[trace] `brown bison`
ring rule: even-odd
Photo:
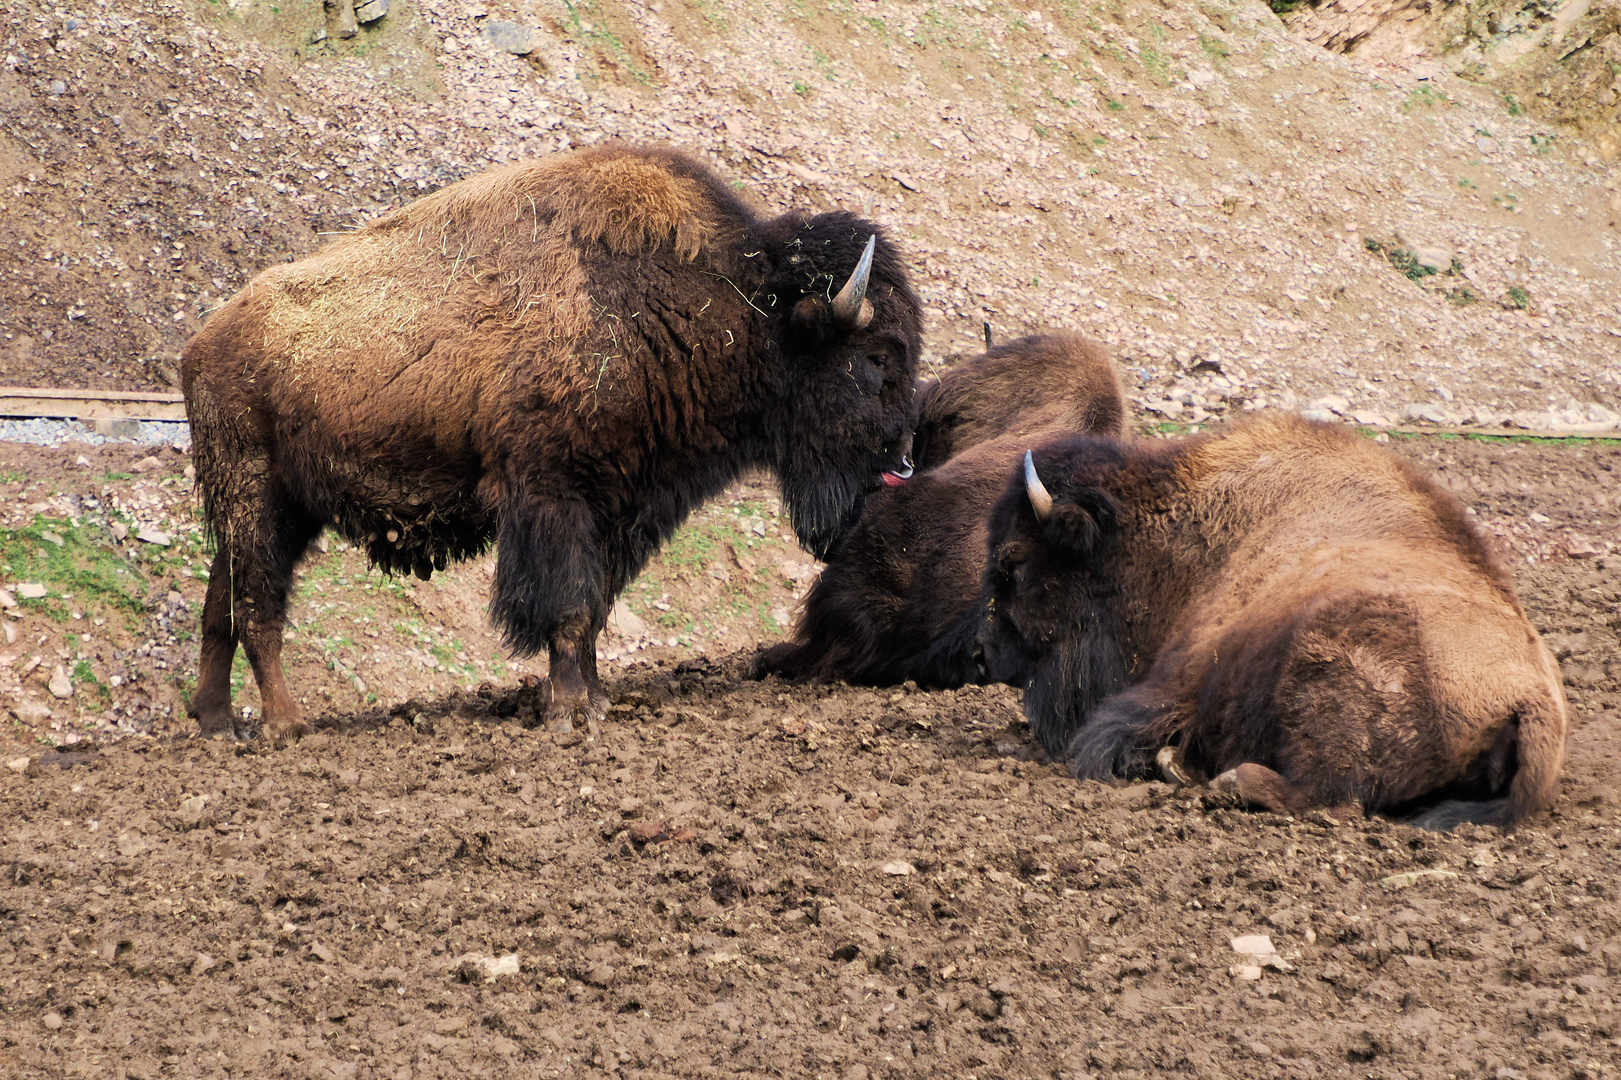
[[[205,733],[233,730],[228,673],[239,640],[253,667],[273,735],[305,730],[279,662],[284,616],[293,567],[325,525],[357,543],[383,570],[422,576],[497,544],[491,615],[518,655],[549,649],[551,723],[603,714],[594,650],[614,598],[692,509],[751,466],[774,470],[798,536],[810,551],[824,555],[883,473],[908,471],[920,312],[899,256],[877,227],[846,213],[760,217],[698,160],[669,150],[613,145],[490,171],[447,188],[342,238],[311,258],[265,271],[229,302],[186,347],[181,370],[206,516],[219,545],[204,606],[199,684],[191,709]]]
[[[1005,487],[1007,473],[1030,443],[1072,433],[1119,434],[1125,410],[1118,379],[1105,347],[1078,334],[1054,333],[1023,338],[990,350],[921,387],[914,450],[919,476],[867,498],[859,521],[833,549],[823,573],[807,597],[792,640],[765,651],[756,665],[756,673],[880,685],[913,680],[928,686],[951,687],[978,679],[974,645],[978,621],[963,619],[978,601],[987,546],[986,515]]]
[[[1463,821],[1509,825],[1552,802],[1563,757],[1567,715],[1557,668],[1517,601],[1512,581],[1456,500],[1404,461],[1341,429],[1281,416],[1252,421],[1220,435],[1138,445],[1085,437],[1052,443],[1029,455],[991,514],[982,647],[989,676],[1025,686],[1025,710],[1037,739],[1083,779],[1147,775],[1160,749],[1172,745],[1190,768],[1211,775],[1236,770],[1231,779],[1246,799],[1280,812],[1343,807],[1415,816],[1415,823],[1441,828]]]

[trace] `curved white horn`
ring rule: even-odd
[[[1053,499],[1036,472],[1031,451],[1027,450],[1024,461],[1025,479],[1027,494],[1038,521],[1044,523],[1050,515],[1053,507]]]
[[[860,329],[869,323],[872,317],[872,305],[865,299],[875,247],[876,236],[872,235],[869,239],[856,268],[841,290],[831,302],[831,311],[834,319],[839,325],[851,329]]]

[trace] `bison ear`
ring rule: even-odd
[[[1115,527],[1120,511],[1119,503],[1108,493],[1097,489],[1084,489],[1055,500],[1044,533],[1049,542],[1077,557],[1089,556]]]
[[[790,325],[794,331],[805,339],[812,348],[821,346],[833,337],[837,332],[828,302],[820,296],[812,295],[804,297],[795,304],[790,315]]]

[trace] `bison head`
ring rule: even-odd
[[[1050,755],[1061,755],[1071,733],[1097,703],[1125,686],[1125,674],[1111,600],[1117,588],[1109,563],[1122,505],[1098,481],[1125,459],[1119,445],[1106,439],[1076,439],[1027,454],[991,513],[984,590],[986,617],[978,639],[987,678],[1025,688],[1025,715]]]
[[[799,539],[807,549],[822,557],[858,515],[863,496],[883,483],[885,477],[910,475],[911,434],[915,420],[914,388],[920,351],[920,313],[900,256],[876,226],[847,213],[829,213],[806,219],[789,216],[763,226],[757,257],[766,276],[759,293],[767,298],[773,344],[779,355],[776,406],[767,420],[776,472]]]

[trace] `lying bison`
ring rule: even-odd
[[[386,571],[430,572],[498,545],[490,613],[518,655],[549,649],[551,698],[546,717],[558,727],[605,710],[595,671],[595,641],[615,597],[694,507],[753,465],[774,470],[801,542],[824,555],[882,473],[908,470],[920,312],[898,254],[876,227],[844,212],[759,218],[704,164],[674,151],[614,145],[493,170],[449,187],[335,242],[315,256],[263,272],[219,312],[185,349],[182,376],[205,512],[218,545],[204,607],[200,675],[192,712],[206,733],[233,729],[228,673],[239,640],[254,668],[271,734],[305,730],[280,668],[283,622],[293,566],[325,525],[356,542]]]
[[[1104,346],[1072,333],[1030,336],[993,349],[921,387],[914,450],[920,475],[867,499],[860,520],[828,555],[828,565],[808,595],[793,640],[766,650],[756,665],[757,673],[881,685],[913,680],[927,686],[950,687],[976,680],[975,641],[977,622],[962,618],[978,601],[987,544],[986,515],[1004,489],[1007,474],[1028,445],[1066,433],[1120,434],[1124,405],[1115,371]]]
[[[1417,823],[1441,828],[1460,821],[1510,824],[1552,802],[1563,757],[1567,714],[1556,666],[1522,611],[1510,578],[1454,499],[1408,464],[1351,433],[1285,416],[1258,420],[1217,436],[1135,445],[1086,437],[1049,444],[1030,456],[991,514],[983,658],[991,677],[1025,685],[1025,710],[1037,738],[1081,778],[1135,777],[1148,773],[1159,749],[1172,744],[1190,767],[1211,775],[1230,770],[1243,797],[1279,812],[1342,807],[1417,815]]]

